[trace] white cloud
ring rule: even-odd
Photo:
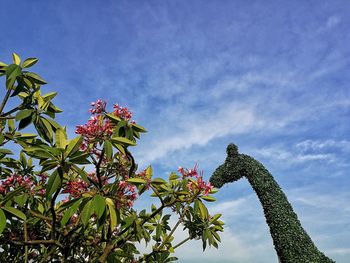
[[[330,139],[326,140],[322,140],[324,141],[318,140],[306,140],[296,144],[297,148],[303,151],[310,151],[308,150],[314,151],[331,150],[335,148],[341,150],[345,152],[349,152],[350,150],[350,141],[345,140],[337,141]]]
[[[165,134],[163,135],[157,134],[148,141],[147,145],[141,145],[142,147],[136,154],[137,159],[142,163],[148,163],[161,158],[166,155],[177,150],[185,150],[190,148],[195,145],[203,146],[212,140],[218,138],[232,134],[238,134],[248,132],[258,128],[264,125],[264,121],[257,119],[253,109],[231,105],[227,105],[227,107],[210,116],[200,116],[201,114],[195,114],[184,116],[179,124],[173,126],[171,134]]]
[[[278,161],[283,161],[284,164],[286,164],[290,165],[302,163],[310,161],[319,161],[334,162],[335,160],[335,155],[331,154],[308,154],[298,153],[291,151],[289,151],[285,149],[280,146],[275,146],[271,147],[266,147],[261,149],[257,149],[253,150],[254,153],[261,157],[270,159]]]

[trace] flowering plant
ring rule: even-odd
[[[223,231],[223,222],[219,220],[220,215],[210,215],[203,201],[216,201],[212,196],[217,190],[203,180],[202,174],[197,171],[197,165],[192,169],[179,168],[178,173],[174,172],[166,179],[153,177],[152,166],[140,171],[128,147],[136,146],[136,142],[146,130],[131,119],[132,115],[128,109],[115,104],[112,111],[108,113],[106,102],[98,100],[91,105],[91,117],[86,124],[77,126],[76,131],[77,137],[68,141],[65,129],[54,120],[57,113],[63,112],[51,102],[57,93],[41,94],[41,86],[47,83],[38,75],[26,70],[37,62],[37,58],[30,58],[23,61],[14,52],[13,63],[9,65],[0,62],[0,76],[6,76],[6,92],[0,107],[0,262],[170,262],[178,259],[171,255],[177,247],[192,239],[201,239],[205,250],[207,245],[218,247],[219,232]],[[156,198],[158,206],[152,205],[150,210],[136,210],[135,200],[146,192],[151,192],[151,197]],[[188,233],[188,238],[174,245],[174,233],[181,225]],[[19,104],[6,112],[9,100],[19,98]],[[135,245],[144,241],[148,246],[145,252],[140,253]],[[26,126],[36,133],[22,133]],[[9,156],[19,153],[18,160]],[[172,214],[175,219],[172,225],[170,221]]]

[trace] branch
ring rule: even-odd
[[[17,241],[13,240],[9,241],[11,243],[15,245],[24,246],[28,245],[28,246],[45,245],[55,245],[59,247],[63,248],[63,246],[59,241],[50,239],[51,240],[40,240],[22,241]]]
[[[48,217],[45,216],[32,210],[28,210],[29,213],[38,218],[48,221],[52,221],[52,218]]]
[[[23,241],[27,242],[28,240],[28,234],[27,227],[27,223],[28,222],[24,221],[24,238],[25,240]],[[28,261],[28,247],[29,246],[25,245],[25,263],[29,262]]]
[[[105,153],[104,149],[104,147],[101,151],[99,159],[96,165],[96,175],[98,179],[100,189],[101,187],[102,189],[103,184],[102,183],[100,171],[100,166],[101,166],[104,154]]]
[[[174,250],[188,241],[192,239],[189,237],[180,242],[172,248],[174,249]]]
[[[2,112],[10,96],[11,90],[12,89],[8,89],[2,102],[0,106],[0,115],[2,115]]]
[[[21,108],[22,104],[5,113],[1,114],[1,117],[5,117],[15,112]]]

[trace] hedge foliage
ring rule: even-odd
[[[297,216],[287,198],[276,181],[266,168],[258,161],[247,155],[238,153],[237,145],[231,144],[227,148],[227,157],[224,163],[217,168],[211,177],[210,181],[214,186],[219,188],[227,183],[236,181],[243,177],[246,177],[256,193],[263,207],[266,221],[269,226],[274,245],[279,258],[280,262],[285,263],[328,263],[335,262],[327,257],[321,252],[320,252],[302,226]]]

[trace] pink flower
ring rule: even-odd
[[[190,177],[195,179],[195,181],[189,181],[187,185],[188,188],[191,193],[194,193],[198,191],[204,195],[206,195],[205,196],[209,194],[213,188],[213,186],[208,182],[203,181],[203,171],[197,172],[198,165],[196,164],[193,169],[187,169],[180,167],[178,169],[179,173],[184,177]]]
[[[195,164],[194,168],[192,169],[187,169],[180,166],[178,169],[178,172],[184,177],[196,177],[196,179],[199,175],[197,170],[198,166],[198,164]]]
[[[91,105],[92,106],[94,107],[89,110],[92,114],[102,114],[100,113],[105,112],[106,104],[108,104],[104,101],[100,99],[99,98],[96,102],[92,102]]]
[[[68,181],[66,184],[65,189],[61,192],[66,193],[70,194],[73,198],[75,198],[80,197],[83,193],[87,191],[88,187],[87,183],[84,181],[79,179],[75,181]]]
[[[130,111],[125,107],[121,107],[117,104],[114,104],[113,108],[114,108],[113,114],[118,117],[124,120],[128,121],[132,118],[132,114],[131,111]]]

